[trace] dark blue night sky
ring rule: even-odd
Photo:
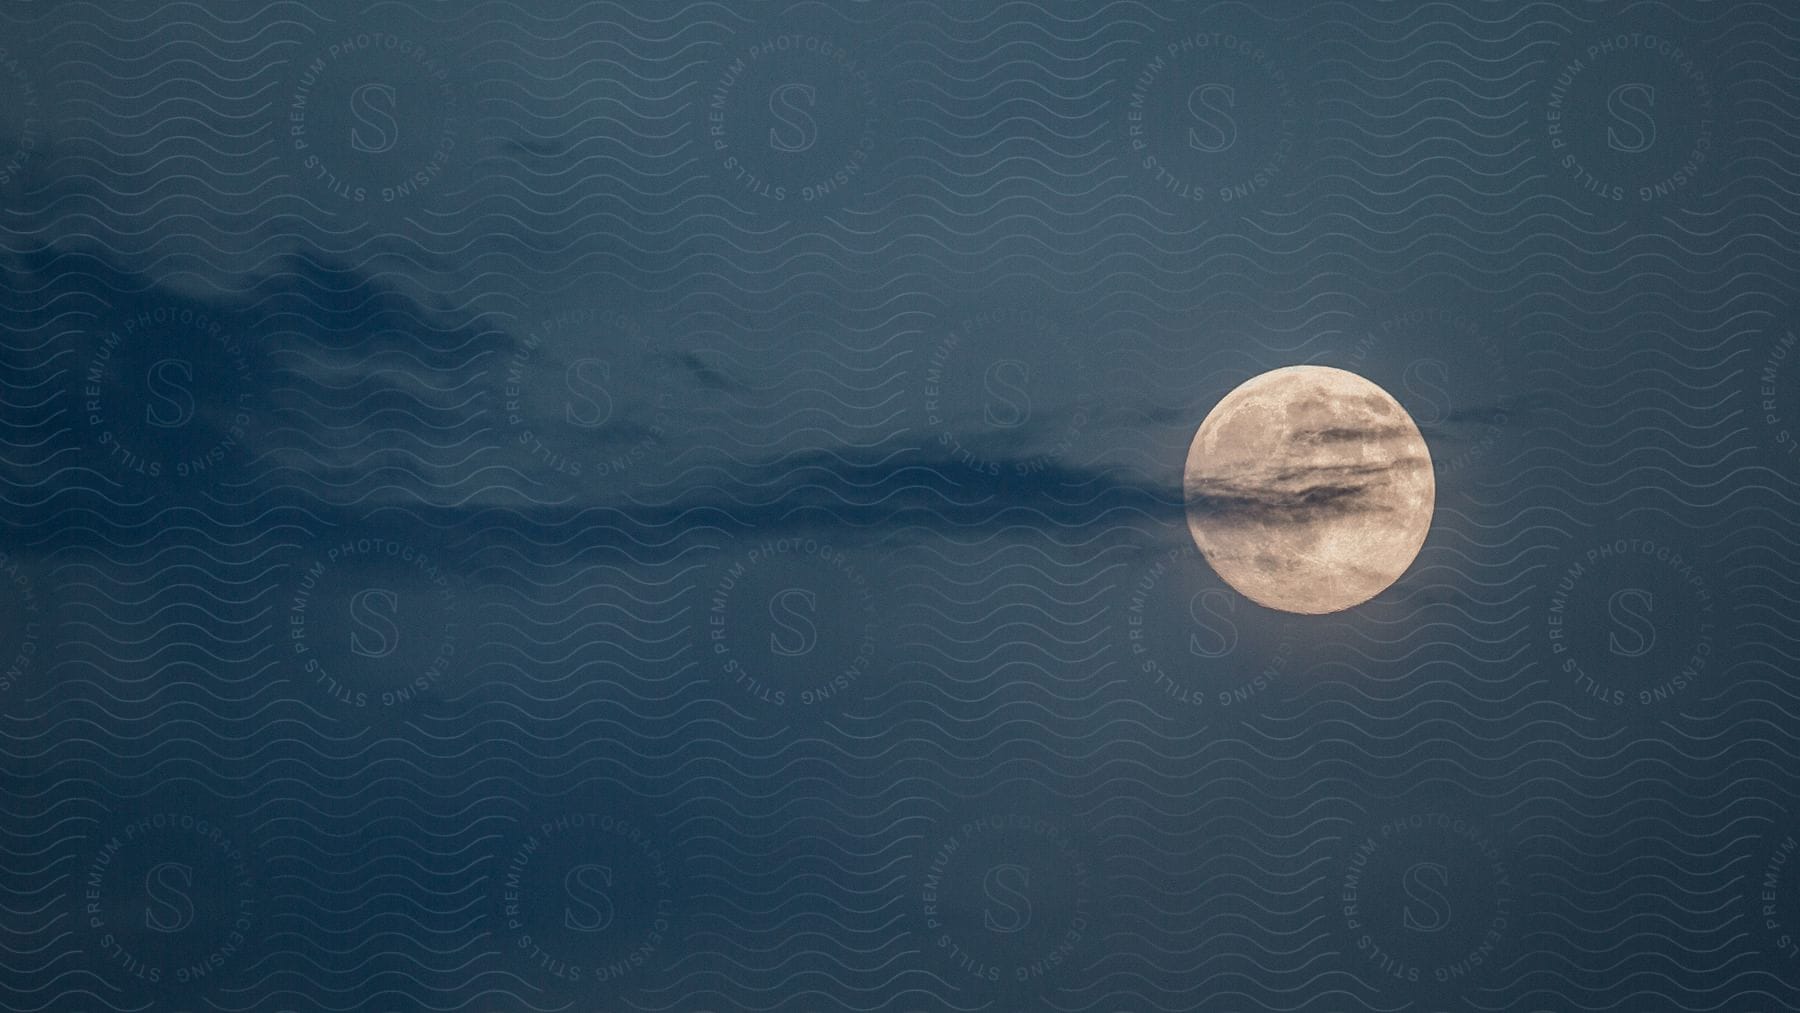
[[[1800,1010],[1800,182],[1800,7],[1749,0],[1510,2],[697,2],[6,0],[0,9],[0,797],[0,1009],[27,1011],[1226,1011],[1563,1013]],[[1398,399],[1429,445],[1437,503],[1423,548],[1401,578],[1366,604],[1320,616],[1269,610],[1221,579],[1188,532],[1190,508],[1255,517],[1358,504],[1353,484],[1262,498],[1230,485],[1196,508],[1183,468],[1200,421],[1246,379],[1297,363],[1355,371]]]

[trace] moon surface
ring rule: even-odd
[[[1330,367],[1308,365],[1279,368],[1256,376],[1228,393],[1204,419],[1190,446],[1183,478],[1188,531],[1219,576],[1241,593],[1266,607],[1295,613],[1324,614],[1360,605],[1390,586],[1414,561],[1427,536],[1435,505],[1435,478],[1429,451],[1420,430],[1402,406],[1381,387],[1354,373]]]

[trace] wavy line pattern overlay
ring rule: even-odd
[[[12,0],[0,13],[0,784],[0,1009],[27,1011],[1308,1011],[1312,1013],[1800,1010],[1800,162],[1800,8],[1771,0],[1323,0],[751,0],[109,2]],[[1436,467],[1437,515],[1413,568],[1369,604],[1323,617],[1264,611],[1217,579],[1186,531],[1181,468],[1198,423],[1224,394],[1258,372],[1301,362],[1355,370],[1393,394],[1421,426]]]

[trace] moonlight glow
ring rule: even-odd
[[[1293,366],[1262,373],[1228,393],[1203,421],[1190,447],[1183,481],[1190,535],[1222,579],[1254,601],[1271,608],[1307,614],[1334,612],[1365,602],[1392,584],[1411,564],[1425,541],[1434,509],[1435,483],[1429,450],[1410,415],[1385,390],[1356,374],[1324,366]]]

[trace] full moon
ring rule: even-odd
[[[1358,375],[1341,369],[1310,365],[1281,368],[1258,375],[1228,393],[1204,419],[1190,446],[1183,477],[1188,531],[1222,580],[1262,606],[1295,613],[1320,614],[1343,610],[1370,600],[1397,580],[1414,561],[1428,533],[1435,504],[1435,479],[1428,447],[1409,413],[1381,387]]]

